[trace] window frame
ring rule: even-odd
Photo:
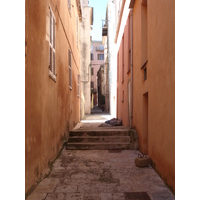
[[[49,77],[55,81],[56,81],[56,75],[57,77],[56,70],[56,19],[52,9],[50,5],[49,6]]]
[[[104,59],[104,54],[98,54],[98,58],[97,56],[98,60],[105,60]],[[101,59],[101,58],[102,58],[103,59]]]

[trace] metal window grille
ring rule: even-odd
[[[50,6],[49,5],[49,10],[50,18],[49,16],[50,21],[50,25],[49,29],[50,33],[49,36],[50,34],[49,43],[49,76],[54,80],[56,80],[56,63],[55,61],[56,57],[55,53],[56,55],[55,46],[55,38],[56,40],[55,33],[55,25],[56,23],[54,14]]]
[[[71,90],[72,88],[72,71],[71,58],[71,52],[69,49],[69,86]]]

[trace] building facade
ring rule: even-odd
[[[91,112],[91,89],[90,82],[91,84],[90,61],[90,53],[91,39],[90,34],[91,26],[93,23],[93,8],[88,6],[88,0],[83,0],[82,13],[81,32],[81,49],[80,47],[81,55],[81,109],[80,111],[81,119],[83,118],[85,114],[90,114]]]
[[[117,23],[116,18],[115,7],[116,9],[115,3],[113,0],[109,0],[107,5],[105,23],[102,29],[102,40],[104,47],[105,71],[105,78],[106,82],[105,87],[105,109],[110,113],[112,117],[116,117],[116,113],[117,89],[117,50],[115,40],[114,41]]]
[[[91,71],[91,96],[93,100],[93,106],[98,106],[98,96],[97,79],[97,73],[101,65],[104,64],[104,48],[101,41],[92,41],[91,46],[91,65],[90,63]]]
[[[140,151],[149,156],[152,165],[168,185],[175,191],[175,0],[166,0],[115,0],[117,23],[115,41],[117,45],[117,117],[123,120],[123,125],[136,129],[138,134],[139,139]]]
[[[66,1],[52,0],[41,1],[39,0],[25,2],[25,193],[27,194],[34,186],[37,182],[43,176],[43,172],[49,167],[56,157],[67,139],[69,133],[80,120],[80,40],[79,25],[82,19],[81,8],[81,2],[77,0]]]

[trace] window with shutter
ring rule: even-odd
[[[71,52],[69,49],[69,88],[72,89],[72,72],[71,59]]]
[[[49,26],[50,24],[49,31],[50,31],[49,38],[49,75],[55,82],[56,80],[56,67],[55,62],[56,64],[55,58],[56,60],[55,42],[55,26],[56,22],[55,21],[55,17],[52,10],[50,6],[49,7],[50,16],[49,14],[50,23]]]

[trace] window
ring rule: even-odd
[[[130,71],[131,67],[131,48],[129,51],[128,64],[128,68],[127,75]]]
[[[98,54],[98,60],[104,60],[104,54]]]
[[[91,53],[91,60],[95,59],[93,57],[93,53]]]
[[[122,102],[124,102],[124,89],[122,92]]]
[[[71,90],[72,88],[72,72],[71,59],[71,52],[69,49],[69,86]]]
[[[91,89],[94,89],[94,83],[95,82],[91,81]]]
[[[91,75],[94,75],[94,68],[91,68]]]
[[[71,0],[68,0],[68,8],[71,16]]]
[[[77,94],[79,98],[80,95],[80,75],[78,75],[77,82]]]
[[[50,20],[50,32],[49,36],[50,34],[49,45],[49,75],[55,82],[56,80],[56,75],[55,58],[55,52],[56,54],[55,47],[55,38],[56,40],[55,35],[55,17],[51,8],[52,7],[49,7],[50,17],[49,16]]]
[[[104,51],[104,46],[101,44],[100,46],[96,47],[96,51]]]
[[[144,82],[147,78],[147,68],[145,66],[144,71]]]
[[[93,44],[91,44],[91,52],[93,49]]]

